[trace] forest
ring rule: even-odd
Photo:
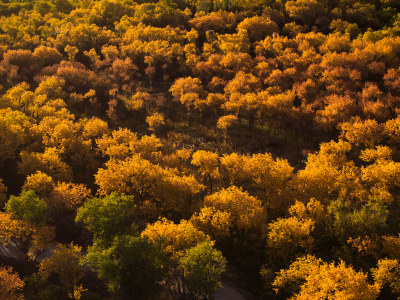
[[[94,300],[98,299],[211,300],[227,284],[237,287],[244,299],[336,299],[341,300],[400,299],[400,0],[0,0],[0,300]],[[223,296],[217,300],[235,300]]]

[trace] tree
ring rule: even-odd
[[[394,144],[398,144],[400,141],[400,118],[398,117],[394,119],[387,120],[384,125],[384,132],[385,136],[389,136],[390,142]]]
[[[180,78],[176,80],[169,90],[172,94],[175,100],[186,106],[187,110],[189,114],[189,122],[190,120],[190,115],[194,109],[201,110],[204,104],[205,100],[204,93],[205,93],[201,84],[201,80],[198,78],[187,77],[185,78]]]
[[[100,49],[102,45],[108,44],[109,41],[113,38],[114,34],[110,31],[99,27],[94,24],[89,24],[81,23],[76,25],[70,22],[66,22],[60,29],[60,32],[55,39],[54,44],[59,50],[64,49],[68,45],[72,47],[76,47],[80,51],[88,51],[93,48],[96,49]]]
[[[99,193],[103,195],[113,192],[131,194],[135,195],[139,205],[150,199],[150,203],[158,205],[164,209],[164,213],[169,212],[173,212],[174,214],[181,213],[189,209],[190,199],[200,192],[203,188],[203,185],[199,184],[193,175],[188,176],[182,175],[175,169],[161,167],[160,165],[154,164],[138,155],[135,155],[123,161],[111,160],[106,163],[106,169],[100,168],[95,176],[96,180],[96,184],[100,186]]]
[[[0,180],[0,205],[3,206],[7,200],[7,189],[8,191],[7,187],[3,184],[1,177]]]
[[[350,143],[340,140],[337,142],[333,141],[321,144],[318,152],[308,155],[305,169],[299,170],[292,182],[297,190],[297,195],[302,201],[307,201],[312,197],[323,203],[329,202],[331,200],[335,199],[342,194],[347,197],[358,199],[364,197],[366,193],[365,189],[361,184],[359,175],[360,171],[354,164],[354,162],[348,160],[348,154],[351,149]]]
[[[24,145],[27,138],[27,133],[26,129],[30,126],[30,122],[28,117],[23,113],[18,111],[14,111],[9,108],[5,109],[0,109],[0,126],[2,129],[0,135],[0,153],[2,154],[0,160],[0,164],[2,164],[8,159],[14,159],[19,148]]]
[[[46,148],[43,153],[36,152],[30,153],[25,151],[21,152],[21,161],[18,165],[18,172],[22,174],[29,175],[39,171],[46,173],[50,176],[55,180],[60,181],[65,181],[67,182],[72,181],[72,170],[70,166],[65,163],[62,159],[60,155],[60,151],[55,148]]]
[[[209,187],[209,192],[212,193],[213,189],[213,185],[214,181],[220,178],[219,167],[219,157],[217,153],[210,152],[208,151],[200,150],[193,153],[191,164],[198,167],[201,174],[204,178],[204,184]]]
[[[100,26],[106,26],[111,29],[116,21],[117,22],[125,15],[133,15],[134,13],[133,6],[131,1],[102,0],[96,3],[93,7],[91,12],[90,17],[93,18],[95,23]]]
[[[390,192],[394,189],[400,185],[400,183],[398,180],[398,175],[400,163],[393,161],[392,156],[392,150],[385,146],[378,146],[374,149],[367,149],[363,151],[360,156],[361,159],[366,162],[369,162],[370,164],[362,167],[361,172],[361,178],[366,185],[375,189],[385,190]]]
[[[91,190],[87,188],[84,184],[78,184],[68,183],[62,182],[55,185],[53,190],[52,190],[50,195],[52,203],[56,208],[60,208],[69,210],[74,211],[83,204],[86,199],[90,197],[91,193]]]
[[[76,221],[84,223],[89,230],[94,234],[94,240],[92,245],[88,247],[88,252],[83,261],[97,272],[98,277],[104,280],[111,291],[119,290],[129,295],[136,294],[145,299],[150,298],[156,293],[156,289],[160,287],[161,283],[165,278],[168,261],[165,257],[164,250],[159,243],[150,242],[147,238],[138,236],[135,223],[134,224],[135,213],[134,209],[135,205],[133,196],[127,196],[122,194],[113,193],[102,198],[93,198],[87,201],[83,206],[78,209],[77,214]]]
[[[215,11],[224,10],[230,10],[234,11],[238,9],[239,7],[239,3],[238,1],[230,0],[218,0],[214,1],[214,9]]]
[[[84,223],[88,229],[92,232],[97,239],[110,239],[118,234],[122,233],[133,226],[135,202],[133,196],[129,196],[122,194],[112,193],[102,198],[95,197],[89,200],[81,207],[77,211],[76,221]]]
[[[350,266],[348,266],[342,261],[337,265],[333,263],[327,263],[312,256],[307,256],[299,258],[289,266],[289,269],[279,271],[273,284],[278,291],[286,288],[294,294],[291,299],[371,299],[376,299],[380,291],[377,286],[368,284],[367,275],[362,272],[357,272]]]
[[[98,277],[106,282],[108,288],[112,291],[121,290],[123,294],[130,296],[134,295],[143,299],[154,299],[159,291],[163,282],[168,278],[167,274],[169,270],[169,263],[164,250],[160,243],[154,243],[143,237],[137,237],[135,234],[117,235],[106,243],[97,240],[88,248],[88,252],[84,260],[87,265],[96,270]]]
[[[252,74],[247,74],[242,71],[238,73],[237,73],[234,78],[230,81],[229,82],[225,88],[225,92],[229,95],[233,95],[238,93],[241,94],[246,94],[259,91],[261,87],[261,84],[259,78],[258,78]]]
[[[186,275],[193,276],[191,283],[195,285],[196,291],[201,293],[208,292],[203,290],[206,278],[206,274],[202,273],[201,269],[210,271],[213,269],[207,266],[215,265],[215,259],[218,258],[216,270],[223,271],[223,262],[218,252],[212,251],[210,256],[210,246],[212,250],[212,243],[210,237],[198,229],[191,223],[183,219],[179,224],[163,219],[152,224],[148,224],[145,230],[141,233],[141,237],[145,237],[156,243],[162,243],[163,246],[170,259],[171,264],[170,268],[170,279],[167,283],[170,289],[175,291],[180,295],[184,295],[188,292],[186,282]],[[215,287],[216,282],[208,282]],[[187,261],[191,258],[195,259],[195,261]]]
[[[223,106],[224,109],[229,112],[233,112],[239,117],[239,121],[242,116],[247,114],[249,121],[249,129],[252,129],[253,121],[256,111],[259,107],[259,103],[255,93],[259,91],[261,87],[260,79],[251,74],[246,74],[241,71],[235,75],[235,77],[225,86],[225,92],[228,96],[229,100],[224,103]]]
[[[316,120],[321,126],[323,128],[327,130],[332,130],[336,128],[341,122],[350,120],[351,116],[355,113],[356,109],[356,104],[355,100],[348,96],[329,95],[325,100],[326,105],[322,109],[317,111]]]
[[[122,160],[130,157],[135,154],[140,154],[144,158],[151,158],[158,150],[162,145],[161,141],[153,135],[149,136],[144,136],[139,139],[137,134],[128,129],[121,128],[113,131],[110,135],[104,135],[100,138],[96,140],[97,145],[103,156],[108,156],[112,159],[117,159]]]
[[[184,253],[184,251],[190,248],[195,246],[200,243],[206,241],[210,241],[210,237],[198,229],[191,223],[183,219],[179,224],[175,224],[175,223],[166,219],[162,219],[152,224],[148,224],[145,230],[141,234],[142,237],[146,237],[153,241],[162,240],[166,243],[165,246],[166,251],[171,254],[175,257],[181,257]]]
[[[226,145],[227,139],[228,129],[234,125],[237,122],[238,118],[236,115],[227,115],[219,118],[217,122],[217,128],[221,130],[223,130],[224,136],[224,142]]]
[[[221,275],[225,270],[226,264],[226,260],[220,251],[216,250],[209,242],[203,242],[194,247],[190,248],[180,260],[180,263],[185,273],[187,287],[189,292],[196,295],[201,299],[212,299],[215,291],[222,286],[221,281]]]
[[[200,15],[193,18],[188,22],[201,34],[203,34],[208,31],[213,31],[221,33],[225,32],[229,32],[231,30],[236,26],[237,22],[236,15],[232,12],[228,12],[223,10],[219,10],[205,15]]]
[[[351,40],[349,35],[337,34],[330,34],[320,48],[323,53],[332,52],[340,53],[343,52],[348,53],[351,49]]]
[[[339,125],[343,137],[352,143],[358,146],[360,145],[364,145],[371,148],[378,144],[382,139],[383,126],[376,121],[371,119],[363,121],[357,117],[348,122],[344,122]]]
[[[311,234],[314,229],[315,222],[310,219],[300,219],[294,216],[284,219],[280,218],[269,224],[268,242],[268,246],[271,250],[271,254],[278,257],[286,262],[290,261],[293,257],[301,251],[311,251],[313,244],[313,238]]]
[[[75,57],[76,55],[79,51],[79,49],[73,46],[67,45],[66,45],[64,49],[64,50],[67,54],[68,55],[68,59],[71,61],[75,61]]]
[[[272,95],[265,91],[262,91],[256,95],[254,100],[256,103],[254,108],[259,109],[262,116],[268,117],[268,122],[271,122],[278,130],[284,126],[291,125],[293,119],[297,119],[298,112],[293,106],[296,98],[295,94],[291,91],[283,93],[274,94]],[[284,85],[288,83],[290,79],[281,78]],[[279,82],[280,88],[283,88],[281,84]]]
[[[3,62],[4,65],[8,66],[9,70],[16,67],[16,73],[12,74],[11,78],[18,82],[19,81],[27,81],[31,80],[37,66],[35,66],[35,58],[31,50],[23,49],[19,49],[17,50],[11,50],[7,51],[4,55]]]
[[[48,176],[48,175],[40,171],[38,171],[35,173],[27,176],[24,184],[23,187],[24,190],[30,190],[34,191],[37,195],[43,199],[44,199],[49,196],[50,192],[53,190],[55,184],[52,177]]]
[[[272,36],[273,33],[278,33],[279,29],[275,22],[271,21],[270,19],[257,16],[253,17],[244,19],[241,23],[238,24],[237,31],[246,30],[249,35],[250,42],[253,42],[265,39],[266,36]]]
[[[223,53],[228,54],[229,52],[236,53],[249,53],[251,43],[250,42],[248,35],[247,30],[243,28],[243,29],[239,30],[238,33],[234,34],[229,34],[219,35],[218,37],[219,47]]]
[[[382,239],[382,250],[384,254],[393,259],[395,259],[399,260],[400,258],[399,252],[400,248],[400,233],[398,237],[392,236],[383,236]]]
[[[64,99],[68,96],[63,90],[64,84],[65,86],[65,81],[56,77],[57,76],[49,76],[41,81],[38,86],[35,90],[35,94],[38,95],[45,95],[48,100],[53,99],[53,100],[60,99]]]
[[[63,57],[61,53],[54,48],[45,46],[38,46],[33,52],[33,54],[37,60],[39,65],[42,67],[49,66],[56,64],[62,61]]]
[[[372,274],[375,282],[379,287],[381,289],[388,286],[391,290],[394,295],[400,295],[400,264],[398,260],[385,258],[378,261],[377,268],[372,269]]]
[[[15,273],[11,267],[5,267],[1,266],[0,269],[0,299],[19,300],[23,300],[24,298],[23,294],[24,280],[21,279],[17,273]]]
[[[45,258],[40,262],[39,269],[39,273],[42,278],[46,280],[53,275],[57,276],[60,283],[65,286],[68,292],[68,296],[73,299],[80,299],[75,297],[74,292],[76,293],[80,288],[79,283],[85,272],[84,268],[81,264],[82,257],[81,252],[81,247],[71,244],[67,245],[57,244],[51,256]]]
[[[246,192],[239,188],[232,186],[227,189],[222,190],[204,198],[203,206],[200,212],[192,217],[192,222],[201,229],[208,233],[217,240],[222,240],[235,237],[241,244],[246,239],[252,241],[249,236],[253,231],[258,237],[263,234],[266,220],[265,210],[261,202],[256,198],[251,196]]]
[[[92,147],[94,147],[94,143],[96,139],[100,138],[105,135],[109,133],[109,128],[107,122],[95,117],[94,117],[90,119],[84,119],[83,122],[83,130],[82,134],[85,139],[90,139],[92,143]]]
[[[287,1],[285,5],[286,11],[290,17],[294,19],[299,20],[304,24],[312,25],[316,18],[324,15],[326,12],[323,4],[317,0],[298,0],[294,1]]]
[[[343,241],[347,240],[350,237],[355,237],[374,234],[378,234],[384,231],[387,226],[388,212],[387,206],[381,199],[372,199],[360,207],[356,207],[347,201],[339,199],[335,201],[332,201],[328,209],[333,218],[333,228],[336,235]]]
[[[263,154],[255,154],[251,156],[233,153],[229,155],[224,155],[221,159],[222,173],[230,185],[240,186],[250,191],[254,191],[255,195],[264,203],[267,215],[272,211],[284,208],[285,200],[285,192],[288,182],[292,176],[293,170],[287,160],[278,159],[274,160],[271,154],[267,153]]]
[[[151,95],[146,92],[141,92],[139,91],[134,94],[129,98],[123,98],[123,102],[124,102],[127,109],[134,111],[138,111],[144,107],[150,108],[149,107],[149,103],[151,99]]]
[[[165,123],[164,117],[162,114],[158,113],[154,113],[149,116],[146,117],[146,121],[149,126],[149,130],[152,131],[156,131],[156,129],[166,124]]]
[[[55,232],[53,227],[45,226],[35,226],[30,223],[23,220],[14,219],[11,213],[6,213],[0,212],[0,237],[5,245],[11,244],[21,251],[27,261],[35,261],[38,255],[52,246],[52,242],[55,236]]]
[[[34,191],[30,190],[26,191],[22,191],[19,196],[11,196],[5,205],[5,209],[7,213],[12,213],[15,218],[29,222],[36,225],[45,225],[47,218],[47,212],[48,208],[46,202],[38,197]]]

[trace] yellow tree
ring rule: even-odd
[[[48,279],[51,275],[56,274],[61,284],[67,288],[69,295],[72,299],[80,299],[76,295],[76,291],[82,290],[82,286],[78,284],[84,275],[85,270],[81,263],[82,258],[81,247],[75,245],[71,243],[70,245],[57,244],[50,257],[46,257],[40,262],[39,269],[39,273],[43,279]]]
[[[162,145],[161,141],[153,135],[149,136],[144,136],[140,139],[137,134],[128,129],[121,128],[113,131],[110,135],[104,135],[100,138],[96,140],[97,145],[103,156],[107,156],[113,159],[117,159],[122,160],[127,158],[135,154],[141,154],[145,159],[150,159],[157,153],[159,149]]]
[[[247,74],[241,71],[235,75],[235,77],[225,86],[225,92],[228,96],[228,100],[222,105],[225,111],[232,112],[238,116],[240,122],[240,118],[244,115],[248,115],[249,125],[249,129],[252,129],[253,122],[256,112],[259,107],[259,102],[256,93],[260,90],[261,86],[261,82],[258,78],[251,74]]]
[[[193,153],[191,164],[198,167],[200,172],[204,179],[203,182],[205,186],[209,186],[209,190],[205,192],[209,192],[212,193],[213,189],[213,185],[214,181],[220,179],[219,166],[219,155],[213,152],[200,150]]]
[[[210,237],[198,229],[191,223],[183,219],[178,225],[166,219],[162,219],[152,224],[148,224],[145,230],[141,234],[142,237],[147,238],[151,241],[164,243],[165,250],[168,252],[172,260],[172,268],[171,272],[172,278],[172,282],[167,282],[172,289],[177,290],[179,294],[185,294],[186,290],[185,273],[184,268],[181,267],[183,257],[184,258],[188,250],[193,249],[204,242],[211,243]]]
[[[244,19],[237,27],[237,31],[246,30],[249,36],[250,41],[253,42],[265,39],[266,36],[271,36],[275,33],[279,33],[279,28],[276,23],[267,18],[262,17],[258,16],[253,17]]]
[[[97,146],[101,152],[103,156],[108,156],[115,159],[124,159],[130,155],[130,144],[137,142],[138,138],[137,134],[134,133],[128,129],[121,128],[113,131],[110,135],[104,135],[100,138],[96,140]]]
[[[49,76],[41,81],[38,86],[35,90],[35,95],[42,95],[46,96],[47,100],[64,99],[68,96],[63,90],[64,84],[65,86],[65,81],[56,77],[57,76]]]
[[[349,121],[341,123],[339,127],[341,130],[341,136],[352,143],[357,146],[364,145],[371,148],[378,144],[382,140],[383,136],[383,126],[376,121],[370,119],[363,121],[359,117],[355,117]]]
[[[296,20],[300,20],[304,24],[312,25],[316,18],[325,14],[326,12],[325,8],[323,4],[317,0],[296,0],[294,1],[287,1],[285,5],[286,11],[290,17]]]
[[[25,190],[32,190],[38,195],[43,198],[44,198],[48,197],[50,193],[53,189],[55,184],[52,177],[51,177],[44,173],[40,171],[38,171],[35,173],[27,176],[27,177],[23,186],[24,191]]]
[[[69,118],[64,118],[61,116],[48,116],[43,118],[37,126],[33,126],[32,132],[40,136],[44,145],[49,148],[56,148],[65,160],[69,161],[76,174],[81,177],[86,177],[93,173],[98,166],[98,161],[97,163],[95,153],[93,150],[93,137],[85,136],[85,129],[88,129],[85,123],[86,120],[81,120],[78,122],[74,122],[73,117]]]
[[[217,128],[223,131],[224,139],[225,146],[226,146],[227,140],[228,129],[234,125],[237,122],[238,118],[236,115],[227,115],[219,118],[217,122]]]
[[[360,169],[354,165],[354,162],[350,161],[347,156],[351,149],[350,143],[340,140],[337,142],[322,143],[318,152],[308,155],[305,168],[298,171],[292,182],[297,192],[297,197],[303,201],[307,201],[311,198],[315,198],[323,203],[337,198],[339,195],[347,197],[347,196],[358,199],[365,199],[366,191],[360,179]]]
[[[38,255],[48,248],[52,246],[52,242],[55,236],[54,228],[47,226],[36,226],[26,221],[14,219],[13,218],[11,213],[6,213],[0,212],[0,237],[5,245],[12,244],[18,248],[25,256],[26,260],[30,260],[35,261]]]
[[[324,262],[312,256],[300,257],[287,268],[277,273],[277,277],[273,283],[276,291],[283,290],[287,290],[294,294],[290,299],[352,299],[357,300],[368,299],[372,300],[377,298],[379,293],[379,288],[375,285],[368,284],[368,276],[362,272],[357,272],[350,266],[348,266],[342,261],[338,264]]]
[[[232,185],[241,186],[247,190],[254,192],[258,199],[263,200],[268,214],[273,210],[279,210],[286,209],[287,201],[286,197],[287,185],[292,176],[293,170],[287,160],[279,159],[274,160],[271,154],[256,154],[252,156],[234,154],[224,155],[221,159],[221,168],[225,178]]]
[[[193,176],[182,176],[176,169],[164,168],[158,165],[154,164],[138,155],[135,155],[122,161],[112,160],[106,163],[106,169],[100,168],[95,176],[97,185],[99,186],[99,193],[103,195],[113,192],[131,194],[135,195],[137,200],[143,203],[150,201],[150,202],[163,208],[165,213],[173,211],[176,213],[190,210],[191,199],[203,189],[203,185],[199,184]]]
[[[317,111],[315,119],[318,124],[325,130],[332,130],[336,128],[339,123],[344,121],[348,121],[351,117],[355,113],[357,108],[355,100],[349,96],[330,95],[324,99],[325,104],[324,108]]]
[[[157,129],[164,125],[165,125],[164,115],[156,112],[146,117],[146,121],[149,126],[149,130],[153,132]]]
[[[18,274],[10,267],[0,267],[0,299],[15,300],[21,300],[25,299],[23,295],[24,280],[20,278]]]
[[[395,259],[400,260],[400,233],[398,237],[392,236],[383,236],[382,239],[382,250],[384,254],[388,255],[388,257]]]
[[[400,262],[396,259],[390,259],[386,258],[378,261],[377,268],[372,269],[372,274],[375,282],[381,290],[385,287],[389,287],[394,295],[400,296]]]
[[[87,188],[84,184],[78,184],[70,183],[60,182],[56,185],[55,185],[50,195],[51,200],[51,204],[53,208],[60,209],[65,209],[69,210],[74,211],[83,204],[86,199],[91,196],[91,190]]]
[[[191,121],[191,114],[194,109],[202,110],[205,102],[205,92],[203,89],[201,81],[199,78],[185,77],[187,78],[180,78],[176,80],[169,90],[172,94],[175,100],[181,103],[186,106],[189,117],[189,124]]]
[[[268,247],[271,251],[271,255],[277,257],[286,262],[290,261],[293,257],[295,255],[301,251],[311,251],[313,244],[313,239],[311,234],[314,229],[315,222],[309,218],[303,219],[293,216],[288,218],[280,218],[269,224],[268,243],[267,241]]]
[[[218,10],[220,11],[213,12],[203,15],[203,14],[196,16],[189,21],[192,26],[201,33],[204,34],[206,31],[211,30],[218,32],[228,31],[234,29],[236,25],[237,20],[235,14],[235,13],[222,10]]]
[[[391,143],[396,144],[400,143],[400,117],[396,117],[398,118],[387,120],[384,125],[384,134],[389,137]]]
[[[193,223],[205,232],[209,233],[213,237],[218,240],[234,239],[238,239],[242,242],[247,240],[252,241],[251,236],[258,238],[264,234],[266,219],[266,213],[261,201],[239,188],[233,186],[205,197],[203,204],[203,208],[191,218]]]
[[[82,132],[82,136],[85,141],[89,141],[91,146],[92,151],[94,149],[96,144],[95,141],[105,135],[109,133],[109,128],[107,122],[104,121],[98,118],[92,117],[94,118],[88,119],[83,119],[81,120]]]
[[[71,167],[62,160],[60,153],[60,151],[55,148],[46,148],[44,152],[42,153],[35,152],[31,153],[25,151],[21,152],[21,162],[18,163],[18,172],[21,174],[29,175],[39,171],[46,173],[51,176],[54,180],[61,181],[72,181],[73,176]]]
[[[25,143],[28,136],[27,128],[30,126],[30,121],[28,117],[23,113],[19,111],[14,111],[9,108],[5,109],[0,109],[0,126],[2,129],[0,133],[0,164],[4,163],[8,159],[14,159],[16,155],[18,149]]]
[[[146,92],[138,91],[129,98],[123,98],[123,100],[127,109],[134,111],[138,111],[142,109],[143,107],[147,110],[151,109],[150,108],[149,106],[151,98],[150,94]]]
[[[236,53],[248,53],[250,49],[250,42],[248,34],[246,29],[242,28],[235,34],[228,34],[220,35],[218,36],[219,48],[226,54],[231,53],[229,52]]]
[[[153,241],[160,239],[165,239],[165,248],[169,253],[175,257],[179,257],[183,255],[184,251],[202,242],[211,241],[210,237],[198,229],[190,222],[183,220],[178,224],[175,223],[166,219],[162,219],[152,224],[148,224],[145,230],[141,234],[142,237],[146,237]]]
[[[361,167],[361,178],[365,185],[370,188],[372,193],[378,195],[386,201],[391,202],[393,198],[392,192],[393,194],[394,189],[400,186],[399,175],[400,177],[400,163],[392,160],[392,150],[386,146],[378,146],[374,149],[367,149],[361,152],[360,158],[364,161],[371,164]]]

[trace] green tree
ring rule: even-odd
[[[102,198],[98,198],[96,197],[89,200],[81,207],[77,211],[76,221],[84,223],[89,230],[94,234],[95,238],[109,239],[123,232],[131,227],[133,223],[134,211],[135,205],[133,196],[129,196],[122,194],[113,193]]]
[[[13,213],[13,216],[18,219],[30,222],[36,225],[42,225],[46,222],[47,216],[47,212],[48,208],[46,202],[38,197],[34,191],[30,190],[26,191],[22,191],[19,196],[11,196],[7,202],[5,206],[6,212]]]
[[[222,286],[221,281],[221,276],[226,267],[226,260],[220,251],[214,249],[210,242],[204,242],[193,247],[186,251],[184,256],[180,259],[180,263],[185,273],[187,287],[189,292],[195,295],[201,299],[213,299],[213,295],[216,290]]]
[[[339,238],[346,240],[350,237],[356,237],[362,235],[382,232],[387,226],[387,221],[389,214],[387,207],[382,200],[371,200],[367,203],[357,208],[350,202],[339,199],[340,200],[333,201],[328,208],[333,217],[333,227],[335,232]]]
[[[88,247],[88,252],[84,260],[87,265],[97,271],[98,277],[106,282],[108,288],[113,291],[119,290],[126,295],[132,297],[132,294],[139,299],[155,299],[168,270],[168,261],[163,248],[161,244],[156,244],[143,237],[139,237],[135,235],[128,234],[114,237],[109,244],[99,240],[95,240],[92,246]]]

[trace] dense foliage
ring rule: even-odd
[[[400,2],[396,0],[97,0],[0,0],[0,242],[13,255],[0,257],[0,299],[211,299],[224,282],[242,287],[259,299],[395,299],[400,295]]]

